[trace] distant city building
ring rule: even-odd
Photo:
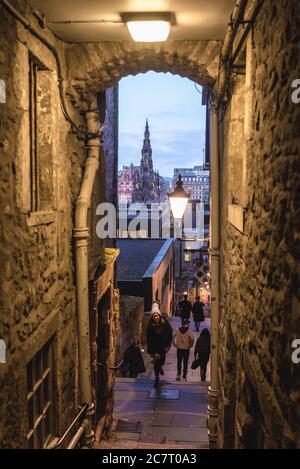
[[[167,195],[171,190],[171,185],[167,179],[166,179],[161,176],[159,176],[160,202],[164,202],[168,201],[168,197]]]
[[[134,191],[133,198],[133,202],[140,202],[144,203],[159,202],[160,200],[160,180],[159,173],[153,169],[152,151],[150,138],[150,134],[148,122],[148,118],[146,121],[144,136],[143,146],[141,152],[141,159],[139,175],[137,183]]]
[[[132,203],[132,199],[133,193],[135,189],[135,185],[137,184],[140,170],[139,166],[135,166],[132,164],[129,166],[123,166],[123,170],[119,171],[118,178],[118,197],[119,203]]]
[[[149,127],[147,118],[145,128],[143,146],[141,152],[141,161],[140,166],[135,166],[132,164],[129,166],[123,166],[123,168],[118,174],[118,197],[119,203],[127,203],[138,202],[143,203],[164,202],[167,198],[167,193],[169,190],[169,185],[159,173],[159,172],[153,169],[152,152]]]
[[[174,171],[173,183],[173,187],[175,187],[176,181],[180,173],[181,174],[184,188],[190,195],[190,200],[199,200],[200,203],[209,204],[210,190],[209,171],[201,166],[196,166],[193,168],[175,168]]]
[[[170,237],[170,214],[168,202],[164,202],[160,203],[155,203],[143,204],[143,209],[139,210],[139,204],[121,203],[118,204],[117,237],[118,238],[166,238]],[[138,222],[134,222],[137,216],[138,218]],[[163,227],[163,223],[168,225]]]

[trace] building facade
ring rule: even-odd
[[[209,204],[209,189],[210,185],[209,176],[210,175],[209,171],[202,166],[196,166],[193,168],[175,168],[174,170],[173,185],[174,188],[179,174],[181,174],[183,183],[185,189],[190,195],[192,199],[201,201],[199,203]]]
[[[96,205],[112,196],[105,194],[105,162],[100,140],[100,129],[104,121],[106,106],[113,110],[110,103],[117,100],[116,90],[105,91],[94,96],[87,112],[80,114],[70,110],[57,84],[66,72],[66,66],[61,64],[60,59],[64,54],[64,45],[48,32],[47,40],[33,34],[1,3],[0,8],[1,50],[0,75],[6,82],[6,101],[0,104],[1,122],[0,136],[1,156],[1,184],[0,213],[1,236],[0,262],[4,270],[0,286],[0,338],[5,347],[5,357],[0,363],[0,448],[44,448],[56,442],[78,413],[83,402],[88,404],[86,444],[92,444],[94,434],[91,421],[97,419],[99,436],[112,415],[107,392],[113,385],[114,376],[106,365],[100,371],[96,364],[103,352],[100,345],[103,341],[103,323],[111,323],[104,332],[113,338],[104,353],[114,362],[114,341],[118,304],[114,267],[118,250],[105,248],[95,231]],[[32,24],[36,23],[28,2],[18,2],[18,11]],[[89,316],[86,344],[79,338],[83,315]],[[109,129],[109,122],[115,121],[114,117],[107,120],[106,141],[116,140],[115,126]],[[115,151],[108,156],[112,164],[111,181],[114,186],[116,163]],[[87,192],[84,181],[94,182]],[[85,366],[82,361],[83,352],[88,358]],[[104,386],[98,386],[99,372]],[[85,252],[83,261],[79,252]],[[81,281],[74,270],[82,275]],[[88,379],[83,378],[86,369]],[[79,286],[83,280],[84,290]]]
[[[133,194],[136,189],[136,186],[138,182],[140,170],[141,168],[132,164],[129,166],[123,166],[123,169],[119,171],[118,176],[118,202],[121,203],[129,203],[129,204],[133,202]]]
[[[119,171],[118,178],[118,198],[120,203],[148,203],[165,201],[167,197],[167,185],[164,180],[164,178],[160,176],[158,171],[154,170],[153,166],[152,151],[148,120],[147,118],[145,127],[143,145],[141,152],[141,157],[140,166],[135,166],[132,164],[129,166],[123,166],[123,169]]]
[[[166,238],[170,237],[171,230],[170,225],[171,218],[169,204],[165,202],[165,203],[137,204],[119,203],[118,205],[117,218],[117,238]]]

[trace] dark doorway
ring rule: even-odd
[[[97,362],[98,368],[96,400],[96,417],[97,421],[102,417],[106,415],[108,397],[109,369],[109,362],[110,340],[111,333],[110,328],[110,310],[111,306],[110,301],[110,289],[108,289],[99,302],[97,308],[97,314],[98,318],[97,325],[97,334],[96,338],[97,350]]]

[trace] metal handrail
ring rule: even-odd
[[[115,371],[119,369],[122,364],[123,364],[124,360],[120,360],[122,361],[117,365],[113,367],[109,367],[110,370],[114,370]]]
[[[82,423],[86,416],[86,414],[89,406],[86,402],[71,423],[65,432],[61,437],[58,442],[54,445],[49,447],[48,449],[59,449],[59,448],[65,441],[78,422]],[[74,437],[72,440],[73,441]]]

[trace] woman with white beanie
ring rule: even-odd
[[[159,385],[159,376],[164,374],[162,366],[164,365],[165,361],[166,354],[169,350],[171,346],[172,340],[172,328],[168,321],[162,318],[158,303],[153,303],[151,313],[151,317],[148,324],[147,331],[147,352],[151,355],[153,364],[154,364],[155,380],[154,386],[156,389]]]

